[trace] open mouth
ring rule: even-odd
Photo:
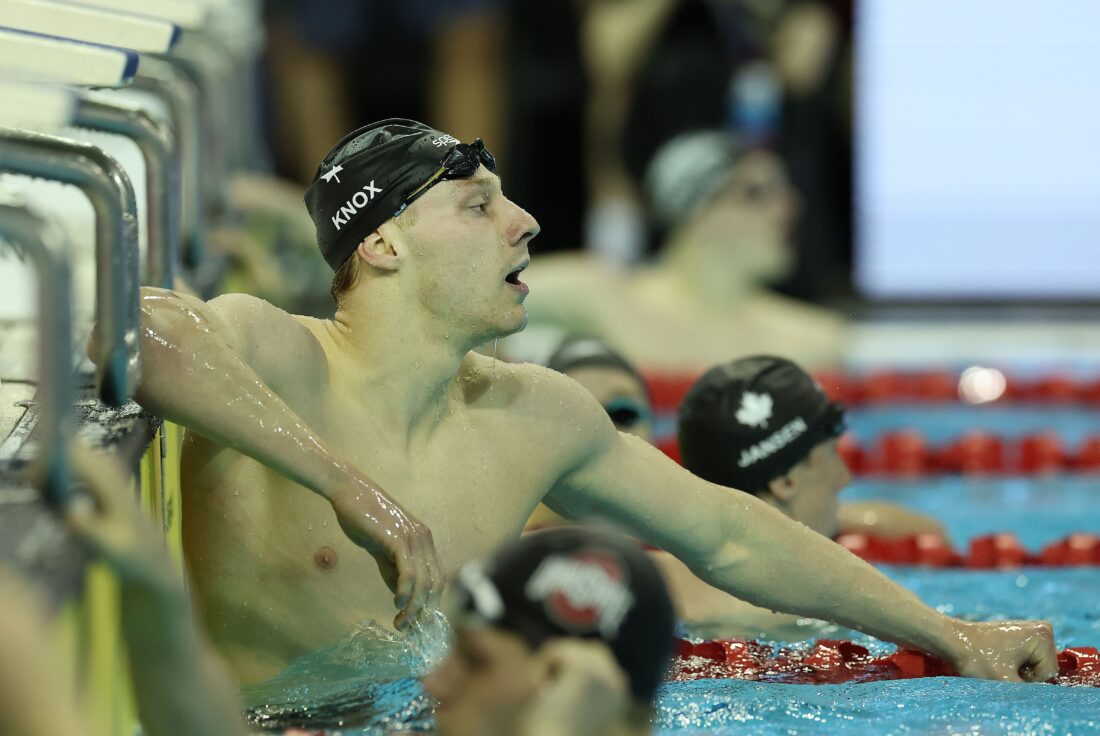
[[[528,267],[529,263],[526,261],[506,275],[505,280],[509,285],[517,288],[528,289],[527,285],[522,282],[519,277],[522,272]]]

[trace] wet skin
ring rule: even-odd
[[[509,274],[526,261],[527,242],[538,231],[534,219],[500,193],[499,180],[483,171],[476,179],[439,184],[409,208],[416,221],[385,223],[358,247],[363,279],[349,291],[333,321],[295,317],[249,296],[229,295],[207,302],[152,288],[142,292],[144,377],[137,397],[143,404],[190,429],[183,460],[185,546],[195,597],[212,637],[244,682],[272,676],[295,656],[336,641],[365,617],[388,622],[398,608],[397,625],[437,600],[442,577],[518,533],[539,500],[569,518],[603,516],[619,522],[628,532],[676,555],[707,583],[761,606],[834,621],[945,656],[967,675],[1012,678],[1022,663],[1036,664],[1041,678],[1055,668],[1048,626],[1025,624],[1006,629],[957,622],[932,610],[857,558],[760,501],[699,480],[639,439],[618,433],[602,407],[576,382],[535,365],[508,366],[470,352],[476,346],[525,326],[524,291]]]

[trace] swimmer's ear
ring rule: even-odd
[[[357,247],[356,254],[368,265],[380,270],[389,271],[394,271],[399,268],[404,248],[399,246],[394,237],[394,232],[383,225],[365,238]]]
[[[794,483],[789,475],[782,475],[770,481],[767,488],[770,493],[782,502],[788,502],[794,497],[795,493]]]

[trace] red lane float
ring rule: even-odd
[[[974,569],[999,569],[1026,566],[1063,567],[1100,565],[1100,536],[1086,533],[1072,534],[1062,540],[1046,545],[1037,553],[1028,552],[1013,533],[997,533],[971,539],[965,554],[958,553],[939,535],[927,534],[891,539],[886,539],[864,534],[840,534],[836,541],[854,554],[871,563],[914,565],[942,568],[955,567]]]
[[[677,639],[677,651],[668,679],[676,682],[703,679],[738,679],[776,683],[822,685],[958,675],[945,660],[918,651],[902,649],[890,655],[875,657],[863,646],[844,640],[819,640],[807,649],[785,647],[776,649],[758,642],[741,639],[728,639],[697,643]],[[1049,682],[1065,685],[1100,687],[1100,653],[1094,647],[1073,647],[1058,654],[1059,674]]]
[[[965,433],[955,440],[939,446],[932,446],[921,432],[911,429],[883,433],[871,445],[861,446],[850,434],[840,437],[838,451],[853,474],[895,478],[917,478],[938,474],[958,474],[970,476],[1015,475],[1033,476],[1064,472],[1100,474],[1100,436],[1088,437],[1076,451],[1068,450],[1057,435],[1047,432],[1029,434],[1013,440],[978,431]],[[679,463],[681,456],[675,436],[657,442],[657,447]]]
[[[830,397],[852,406],[898,403],[920,403],[969,402],[960,396],[966,394],[963,376],[960,372],[931,370],[927,371],[877,371],[857,375],[837,372],[817,372],[814,377]],[[1013,402],[1065,405],[1100,406],[1100,378],[1081,379],[1064,375],[1052,374],[1029,379],[1004,376],[1004,386],[1000,394],[982,397],[982,402],[1003,404]],[[674,412],[699,374],[695,373],[679,374],[650,373],[646,376],[655,409],[658,413]]]

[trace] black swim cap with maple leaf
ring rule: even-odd
[[[681,406],[679,416],[679,444],[684,466],[694,474],[717,484],[754,493],[764,490],[770,481],[783,475],[804,459],[819,442],[844,432],[844,406],[829,400],[815,381],[794,362],[773,356],[751,356],[718,366],[706,372],[690,389]]]

